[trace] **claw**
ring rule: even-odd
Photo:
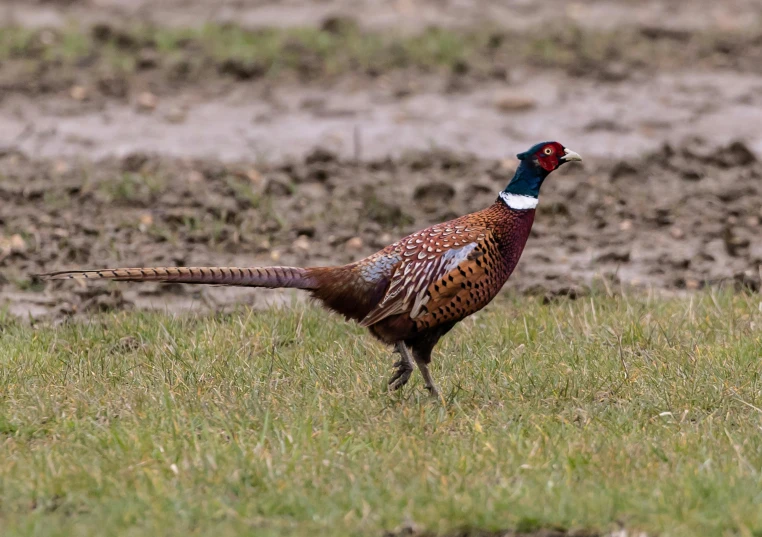
[[[425,386],[425,389],[428,391],[431,398],[439,400],[441,397],[439,392],[436,387],[437,386],[430,385],[432,386]]]
[[[389,380],[388,384],[392,390],[397,390],[404,386],[408,381],[413,371],[404,361],[395,362],[395,372]]]

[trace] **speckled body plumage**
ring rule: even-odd
[[[500,290],[517,264],[529,234],[534,218],[534,209],[515,211],[498,200],[488,208],[414,233],[359,262],[342,268],[355,276],[346,278],[352,280],[351,289],[367,287],[369,293],[376,291],[376,299],[367,303],[365,308],[342,311],[339,304],[337,310],[358,321],[382,341],[389,343],[414,338],[443,324],[455,323],[486,306]],[[321,298],[319,289],[316,294]]]
[[[226,268],[222,267],[171,267],[59,272],[43,275],[45,279],[110,279],[124,281],[154,281],[268,287],[287,287],[304,289],[330,309],[358,322],[384,343],[394,344],[401,357],[390,383],[397,389],[406,383],[413,369],[412,360],[416,362],[430,391],[437,392],[428,369],[432,350],[441,337],[461,320],[485,307],[498,293],[517,265],[532,227],[539,188],[548,173],[562,164],[564,159],[579,160],[579,156],[553,141],[536,145],[518,157],[523,160],[513,180],[491,207],[416,232],[361,260],[344,266],[303,268],[285,267]]]

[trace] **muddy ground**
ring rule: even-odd
[[[533,234],[508,290],[545,296],[578,295],[595,285],[685,292],[723,283],[758,292],[762,259],[762,35],[762,2],[691,2],[689,10],[679,2],[579,2],[572,4],[503,3],[418,1],[345,3],[340,1],[240,2],[167,1],[151,8],[147,2],[73,1],[0,2],[0,25],[16,27],[0,38],[0,298],[13,315],[60,318],[76,313],[126,308],[213,309],[290,300],[293,295],[259,290],[120,284],[103,285],[41,284],[30,275],[46,270],[146,265],[324,265],[355,260],[418,228],[485,207],[511,178],[516,153],[543,139],[557,139],[585,156],[584,165],[566,167],[545,185]],[[233,21],[244,27],[308,27],[308,33],[290,33],[257,63],[245,62],[263,35],[230,33],[226,26],[180,39],[160,29]],[[265,66],[285,53],[290,59],[277,74]],[[136,30],[135,21],[153,24],[151,31]],[[366,38],[377,44],[370,52],[362,44]],[[407,37],[429,31],[424,40]]]
[[[401,158],[357,163],[338,159],[334,153],[317,150],[303,159],[268,167],[205,160],[187,161],[138,154],[89,164],[59,160],[33,160],[16,153],[0,158],[0,193],[7,202],[1,219],[6,233],[0,248],[0,262],[5,280],[1,291],[14,314],[60,314],[137,306],[170,307],[221,307],[239,301],[272,298],[272,294],[234,289],[124,284],[78,286],[69,282],[40,286],[29,275],[47,270],[117,266],[294,264],[299,265],[345,263],[369,254],[408,232],[487,206],[512,175],[514,160],[499,162],[438,152],[415,153]],[[580,294],[597,279],[618,291],[621,285],[670,289],[697,289],[708,283],[733,282],[755,291],[760,288],[762,165],[742,141],[718,148],[697,141],[678,147],[667,146],[641,158],[587,164],[558,171],[546,184],[534,229],[522,261],[507,286],[511,291],[547,295]]]

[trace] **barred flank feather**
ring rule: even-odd
[[[89,279],[102,279],[138,282],[149,281],[203,284],[276,288],[285,287],[303,289],[314,289],[315,285],[314,279],[310,277],[308,269],[291,267],[157,267],[155,268],[125,268],[78,271],[64,271],[42,274],[38,276],[44,280]]]

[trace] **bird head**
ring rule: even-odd
[[[568,162],[582,160],[581,156],[575,152],[554,141],[537,143],[526,151],[516,156],[521,161],[514,176],[503,193],[535,198],[539,196],[540,187],[547,176],[553,171]]]
[[[517,158],[523,162],[528,161],[535,167],[543,170],[548,173],[552,172],[566,162],[582,160],[581,156],[575,152],[570,150],[559,143],[553,141],[539,143],[535,145],[527,151],[517,155]]]

